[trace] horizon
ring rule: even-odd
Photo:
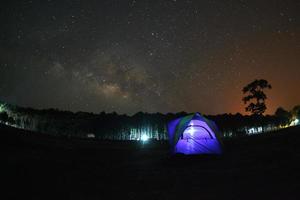
[[[169,112],[148,112],[140,111],[133,113],[130,114],[126,113],[121,113],[114,111],[109,112],[102,110],[101,112],[101,110],[97,112],[93,112],[78,110],[79,111],[66,110],[58,108],[53,107],[45,108],[37,108],[28,106],[24,106],[15,104],[10,104],[12,103],[1,101],[0,99],[0,106],[4,104],[11,106],[14,106],[25,109],[32,109],[38,111],[43,111],[54,110],[60,112],[70,112],[74,114],[81,113],[86,113],[96,115],[102,114],[100,113],[111,114],[115,113],[118,115],[125,115],[130,117],[135,115],[139,113],[150,114],[161,114],[163,115],[172,114],[187,113],[185,114],[200,113],[201,115],[208,116],[233,115],[237,115],[239,114],[243,116],[252,116],[254,115],[249,112],[245,112],[243,113],[239,112],[231,113],[233,112],[226,113],[222,113],[210,114],[204,113],[200,111],[196,111],[190,112],[185,111]],[[270,114],[267,112],[262,115],[264,116],[275,116],[275,112]],[[288,110],[282,107],[277,107],[280,108],[281,108],[288,112],[292,112],[293,109]],[[294,108],[300,105],[296,105],[291,108]]]

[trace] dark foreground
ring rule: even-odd
[[[135,199],[230,199],[300,199],[300,127],[289,128],[272,134],[228,140],[224,142],[226,153],[220,157],[199,156],[185,157],[178,156],[174,157],[169,156],[167,143],[153,143],[142,145],[138,143],[114,142],[100,142],[89,140],[78,140],[63,138],[57,138],[44,135],[34,134],[0,125],[1,161],[1,199]]]

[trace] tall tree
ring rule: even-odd
[[[246,96],[242,99],[245,104],[249,103],[246,108],[245,108],[247,112],[250,112],[255,115],[262,115],[265,111],[267,108],[265,102],[265,101],[267,98],[266,94],[264,92],[265,89],[271,89],[272,87],[268,82],[267,80],[261,79],[259,80],[255,80],[244,87],[242,91]]]

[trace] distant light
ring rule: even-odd
[[[248,130],[248,134],[253,134],[257,133],[256,129],[254,127],[249,129]]]
[[[258,127],[257,130],[258,134],[259,133],[263,132],[263,128],[262,127]]]
[[[141,136],[141,140],[144,142],[148,140],[150,138],[145,134]]]
[[[300,121],[299,120],[297,117],[296,119],[295,119],[291,122],[289,126],[294,126],[298,125]]]
[[[89,133],[88,135],[87,133],[87,138],[95,138],[95,134],[91,133]]]

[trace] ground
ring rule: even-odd
[[[231,199],[300,199],[300,171],[300,127],[295,127],[264,135],[224,140],[224,156],[169,156],[168,143],[153,142],[146,144],[127,142],[100,141],[60,138],[16,129],[0,125],[1,159],[1,180],[5,185],[1,187],[5,192],[1,194],[6,199],[111,199],[121,198],[126,199]]]

